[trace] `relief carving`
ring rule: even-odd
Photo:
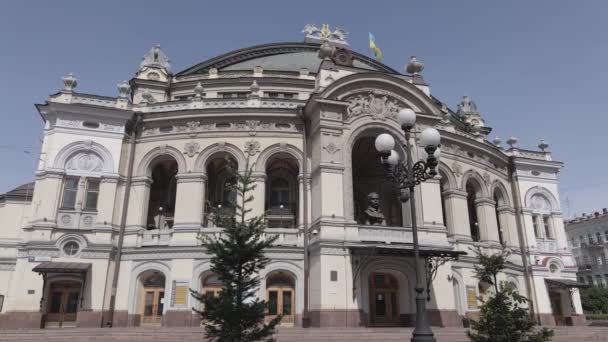
[[[198,153],[200,149],[200,145],[198,143],[194,142],[189,142],[185,144],[184,149],[184,154],[187,154],[189,158],[190,157],[193,157]]]
[[[103,169],[103,163],[102,159],[93,153],[87,152],[81,152],[70,158],[66,164],[66,169],[71,170],[93,172],[101,172]]]
[[[377,91],[372,91],[366,94],[357,94],[346,99],[349,103],[347,110],[347,119],[361,115],[372,115],[376,119],[383,120],[388,118],[393,119],[395,118],[401,107],[403,107],[398,100],[391,97],[386,93]]]
[[[252,140],[245,143],[245,151],[248,155],[253,156],[257,154],[260,151],[261,145],[258,141],[254,141]]]

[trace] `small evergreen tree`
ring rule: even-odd
[[[479,263],[475,267],[475,276],[483,283],[493,286],[494,292],[485,300],[480,310],[480,320],[471,322],[471,329],[466,332],[472,342],[543,342],[550,341],[554,331],[545,328],[535,329],[536,322],[530,316],[529,311],[521,306],[529,300],[518,293],[516,289],[503,282],[499,283],[496,276],[505,268],[506,256],[504,252],[491,255],[484,254],[479,247],[475,252],[479,259]]]
[[[231,216],[215,215],[214,220],[217,227],[223,227],[223,232],[219,238],[213,238],[203,234],[198,235],[207,253],[211,254],[211,271],[217,274],[223,285],[217,296],[209,295],[190,290],[194,298],[203,304],[203,310],[192,309],[202,318],[205,329],[205,336],[212,341],[225,342],[276,341],[273,337],[275,327],[280,321],[280,315],[265,325],[264,316],[266,305],[264,300],[257,299],[255,295],[261,283],[258,274],[270,261],[264,254],[264,250],[271,246],[277,237],[265,239],[263,235],[265,226],[263,216],[245,218],[251,210],[246,208],[246,204],[255,199],[248,194],[256,188],[252,178],[252,170],[247,163],[247,167],[244,173],[235,172],[234,167],[228,167],[229,171],[237,180],[233,187],[238,195],[232,204],[235,210]]]

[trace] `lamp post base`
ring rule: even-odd
[[[426,299],[423,293],[425,288],[419,287],[415,287],[416,295],[416,322],[411,341],[414,342],[436,342],[435,338],[429,323],[427,319],[426,306]]]

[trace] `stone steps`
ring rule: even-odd
[[[111,329],[89,328],[66,328],[64,329],[25,330],[0,330],[0,341],[31,342],[54,342],[58,341],[83,342],[99,342],[104,341],[115,342],[138,341],[153,342],[157,341],[202,342],[203,328],[115,328]],[[349,341],[380,341],[385,342],[408,341],[412,332],[412,328],[320,328],[303,329],[299,328],[279,328],[277,336],[278,342],[299,342],[326,341],[330,342]],[[580,341],[608,341],[608,327],[561,327],[555,329],[556,335],[553,342]],[[457,328],[434,328],[435,335],[438,342],[463,342],[468,341],[465,329]]]

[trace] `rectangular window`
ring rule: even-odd
[[[69,177],[64,179],[64,184],[63,193],[62,208],[67,209],[74,209],[75,207],[76,200],[78,189],[79,178],[75,177]]]
[[[218,97],[221,98],[248,98],[246,97],[250,94],[247,92],[220,92],[222,93],[218,93]]]
[[[588,242],[590,245],[593,244],[594,244],[594,242],[593,238],[591,234],[587,234]]]
[[[330,271],[330,281],[335,282],[339,279],[337,279],[338,277],[338,272],[336,271]]]
[[[88,179],[87,182],[86,192],[85,199],[85,203],[84,210],[97,210],[97,206],[99,191],[100,184],[99,180],[95,179]]]
[[[544,216],[542,217],[543,221],[544,230],[545,234],[545,238],[549,239],[553,239],[554,238],[552,233],[550,223],[549,216]]]
[[[599,275],[594,276],[596,277],[596,286],[602,288],[604,287],[604,284],[601,276]]]
[[[3,309],[4,295],[0,295],[0,311],[1,313]]]
[[[598,244],[601,244],[602,242],[602,236],[600,232],[597,232],[596,235],[596,239]]]

